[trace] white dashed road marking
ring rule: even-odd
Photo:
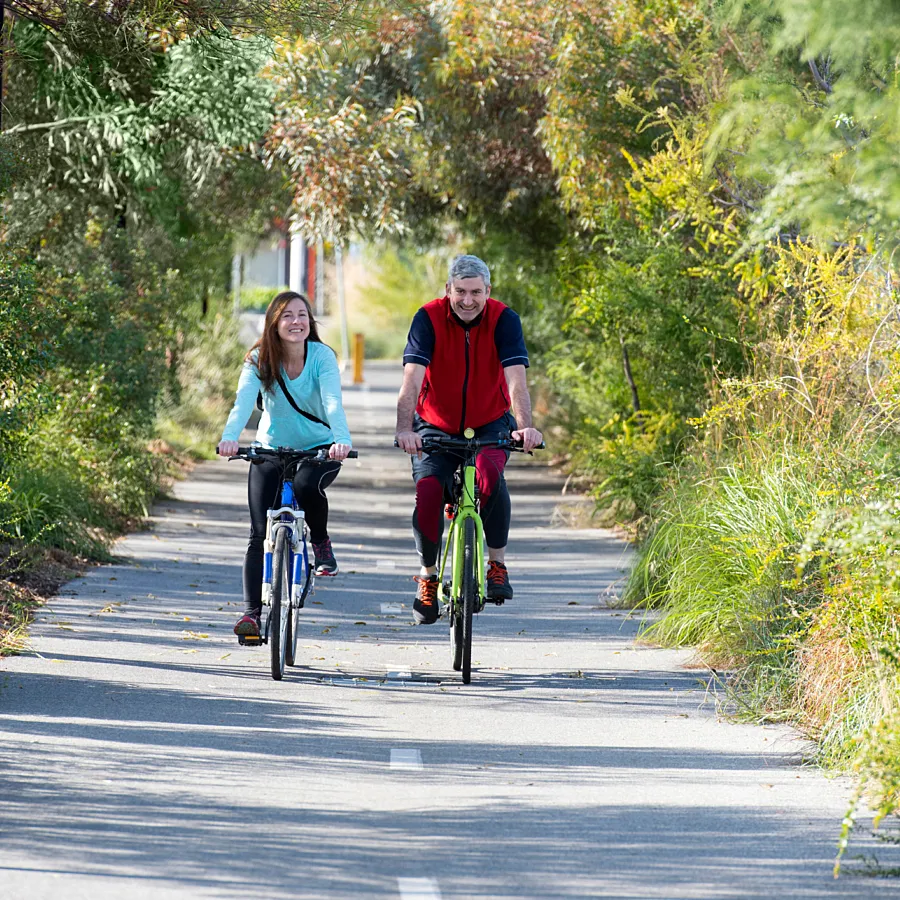
[[[390,665],[386,666],[387,670],[386,677],[393,680],[400,679],[411,679],[412,674],[410,669],[402,666],[395,667],[389,664]]]
[[[390,754],[390,768],[401,770],[413,770],[417,771],[423,769],[423,765],[421,751],[414,749],[391,749]]]
[[[441,900],[441,894],[436,880],[428,878],[397,878],[401,900]]]

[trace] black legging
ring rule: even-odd
[[[248,501],[251,523],[250,537],[243,567],[243,590],[246,614],[260,615],[262,603],[262,579],[267,510],[277,506],[283,477],[283,464],[276,460],[264,460],[250,465],[248,484]],[[327,538],[328,502],[324,491],[335,479],[341,467],[341,462],[330,460],[324,463],[300,464],[293,481],[294,493],[304,512],[312,541],[318,543]]]

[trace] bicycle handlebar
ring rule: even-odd
[[[326,448],[313,451],[296,450],[291,448],[282,448],[272,449],[252,446],[250,447],[239,447],[238,452],[227,459],[238,459],[252,460],[266,458],[276,458],[288,461],[293,461],[306,459],[321,462],[331,461]],[[358,450],[350,450],[347,458],[358,458]]]
[[[489,440],[460,438],[451,436],[427,436],[422,438],[422,449],[449,450],[473,450],[492,447],[518,452],[531,452],[525,451],[521,441],[515,441],[510,438],[502,438]],[[536,450],[546,449],[545,443],[543,442],[531,449]],[[394,439],[394,446],[399,448],[399,443]]]

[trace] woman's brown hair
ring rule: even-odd
[[[305,304],[309,317],[310,329],[307,341],[322,343],[309,299],[304,294],[294,291],[284,291],[275,296],[266,310],[263,334],[246,355],[246,360],[254,363],[265,391],[271,391],[284,362],[284,347],[278,332],[278,322],[287,305],[294,300],[299,299]],[[253,359],[254,350],[259,352],[257,358]]]

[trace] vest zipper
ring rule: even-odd
[[[465,429],[466,403],[467,397],[467,387],[469,375],[470,363],[469,353],[470,343],[470,329],[465,329],[465,372],[462,393],[462,404],[461,421],[459,434],[463,433]]]

